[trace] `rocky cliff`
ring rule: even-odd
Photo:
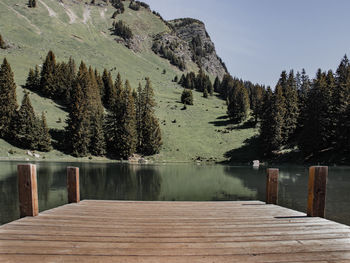
[[[153,51],[158,54],[170,60],[170,62],[181,69],[186,69],[186,64],[190,61],[194,62],[200,67],[201,67],[214,76],[219,76],[220,79],[227,71],[226,67],[219,56],[216,53],[214,44],[211,40],[209,35],[206,30],[204,23],[198,20],[189,18],[185,18],[183,19],[179,19],[168,21],[168,25],[171,29],[171,32],[167,32],[161,33],[155,36],[154,39]]]

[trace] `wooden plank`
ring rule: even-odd
[[[277,204],[278,200],[278,183],[279,169],[275,169],[272,168],[268,169],[267,168],[266,185],[266,203],[269,204]]]
[[[112,256],[84,256],[74,255],[76,256],[68,255],[43,255],[45,256],[29,254],[4,256],[5,262],[72,262],[97,263],[95,262],[114,263],[123,263],[127,262],[134,263],[158,263],[156,262],[165,263],[163,262],[172,263],[194,262],[199,263],[211,263],[215,262],[226,263],[240,263],[245,262],[249,263],[254,262],[311,262],[323,263],[325,262],[329,263],[328,259],[332,257],[334,261],[331,262],[339,262],[343,263],[342,260],[350,260],[350,255],[342,252],[322,253],[317,252],[310,254],[306,253],[294,254],[271,254],[257,255],[257,254],[229,256],[222,255],[208,256],[177,256],[173,257],[155,256],[122,256],[118,257]]]
[[[18,174],[18,187],[19,199],[20,213],[20,217],[31,216],[37,216],[39,212],[38,203],[37,183],[36,166],[32,164],[21,164],[17,166]]]
[[[302,213],[272,205],[250,202],[201,203],[189,202],[185,203],[171,202],[161,203],[141,202],[83,201],[78,204],[71,204],[45,212],[34,218],[24,218],[0,227],[0,262],[20,262],[24,261],[37,262],[130,262],[316,262],[345,261],[350,260],[350,227],[332,222],[325,219],[307,217]]]
[[[68,199],[68,203],[79,203],[80,201],[80,195],[79,176],[79,168],[75,167],[67,167],[67,185]]]

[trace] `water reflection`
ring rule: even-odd
[[[250,167],[235,167],[215,165],[210,166],[190,165],[135,165],[95,163],[50,163],[37,163],[39,206],[41,211],[62,205],[67,203],[66,179],[66,166],[76,166],[80,168],[81,199],[123,200],[168,201],[205,201],[248,200],[265,200],[265,169],[254,169]],[[349,168],[330,168],[328,185],[326,217],[350,225],[350,197],[348,193],[350,186]],[[306,208],[308,176],[308,171],[305,167],[297,166],[280,167],[279,190],[279,204],[283,206],[304,212]],[[17,184],[17,162],[0,162],[0,224],[2,224],[19,218]]]

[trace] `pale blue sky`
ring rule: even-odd
[[[157,10],[166,20],[183,17],[189,17],[196,18],[205,22],[207,30],[215,44],[217,52],[223,59],[232,75],[254,82],[274,86],[282,70],[294,69],[296,71],[305,68],[308,74],[313,78],[318,68],[326,70],[336,68],[344,54],[350,54],[350,1],[346,0],[224,0],[144,0],[150,4],[152,10]]]

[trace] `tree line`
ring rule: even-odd
[[[186,74],[183,74],[178,82],[185,90],[195,90],[203,93],[203,97],[208,98],[209,95],[213,97],[214,90],[213,86],[208,75],[207,76],[201,67],[197,75],[193,72],[190,72],[185,75]],[[190,93],[187,91],[185,91],[185,93]]]
[[[336,71],[329,70],[327,71],[318,70],[314,79],[310,79],[304,70],[300,73],[294,74],[292,70],[288,75],[283,71],[274,91],[268,89],[264,97],[261,119],[261,139],[266,150],[265,154],[270,155],[284,147],[290,148],[296,146],[298,147],[306,159],[319,156],[325,152],[343,156],[349,154],[350,146],[350,64],[346,54],[341,61]]]
[[[243,121],[252,115],[255,124],[259,124],[259,139],[261,151],[265,157],[273,157],[282,150],[293,149],[299,151],[305,160],[312,157],[317,158],[324,153],[343,156],[349,155],[350,145],[350,63],[346,55],[344,56],[335,72],[331,70],[326,71],[318,70],[314,79],[310,79],[304,70],[296,73],[292,70],[288,73],[283,70],[274,90],[269,87],[234,78],[227,74],[223,77],[222,81],[216,78],[213,85],[214,91],[219,93],[221,97],[227,101],[227,112],[229,117],[237,123]]]
[[[29,93],[25,92],[20,108],[18,106],[16,92],[16,86],[13,73],[11,67],[6,58],[5,57],[0,69],[0,137],[17,146],[23,148],[42,151],[51,151],[51,140],[48,129],[44,112],[42,113],[41,117],[36,116],[29,97]]]
[[[67,153],[77,157],[82,157],[91,155],[98,156],[108,155],[117,158],[126,158],[135,153],[150,155],[158,153],[162,144],[160,127],[154,112],[155,103],[151,80],[147,77],[143,88],[140,82],[137,92],[132,89],[128,80],[123,82],[119,73],[114,83],[110,72],[105,69],[102,75],[91,67],[87,67],[82,60],[77,71],[74,60],[70,58],[68,62],[57,63],[53,52],[49,51],[40,71],[38,66],[30,70],[24,88],[31,90],[45,97],[57,100],[65,106],[68,112],[66,123],[64,140],[60,141]],[[19,123],[27,129],[30,125],[26,123],[26,117],[20,118],[15,112],[27,112],[22,116],[27,116],[29,111],[34,112],[27,92],[25,95],[22,104],[27,105],[19,110],[14,99],[16,87],[13,80],[13,74],[6,59],[5,62],[4,71],[9,72],[1,78],[0,93],[4,101],[8,100],[13,103],[2,103],[2,107],[6,106],[7,110],[1,111],[2,130],[1,137],[12,142],[17,142],[18,129],[11,129],[11,123]],[[40,122],[49,139],[45,116],[43,115]],[[20,144],[22,148],[43,150],[28,144]],[[14,133],[13,136],[7,133]]]

